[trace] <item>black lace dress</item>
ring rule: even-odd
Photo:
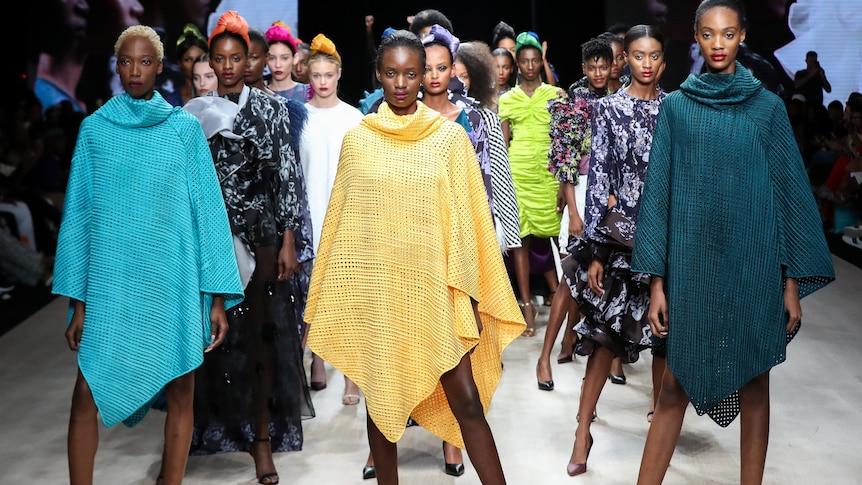
[[[303,441],[301,420],[314,415],[303,366],[303,356],[296,313],[297,298],[289,281],[277,281],[279,252],[285,230],[300,230],[302,181],[300,169],[289,143],[290,125],[286,105],[252,87],[235,120],[233,133],[242,139],[235,139],[216,134],[209,141],[223,193],[232,230],[254,254],[256,266],[242,304],[228,312],[229,330],[225,344],[208,354],[196,375],[194,414],[194,431],[190,454],[195,455],[250,450],[253,440],[267,437],[255,435],[255,428],[267,421],[273,452],[301,450]],[[227,95],[232,102],[239,102],[239,94]],[[297,255],[304,249],[297,246]]]

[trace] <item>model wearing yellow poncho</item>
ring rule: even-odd
[[[464,447],[461,433],[439,381],[441,375],[457,366],[464,355],[478,344],[471,360],[474,377],[485,412],[501,376],[501,352],[525,327],[503,264],[472,142],[461,127],[419,102],[415,114],[397,116],[385,104],[346,134],[312,276],[305,316],[309,326],[308,345],[312,350],[355,382],[365,395],[368,412],[380,431],[393,443],[401,437],[409,417],[445,441]],[[476,299],[483,327],[480,338],[471,301]]]

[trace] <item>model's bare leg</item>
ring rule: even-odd
[[[312,352],[311,372],[310,381],[310,386],[312,390],[321,390],[326,388],[327,384],[327,378],[323,359],[316,354]]]
[[[567,323],[563,329],[563,335],[561,341],[561,350],[557,357],[557,363],[563,363],[571,362],[575,359],[574,352],[574,348],[578,341],[578,335],[574,327],[579,321],[581,316],[578,303],[574,298],[570,298],[569,307],[567,313]],[[567,287],[564,291],[569,291]]]
[[[578,425],[569,464],[585,464],[587,460],[587,454],[592,442],[590,431],[594,411],[606,380],[614,356],[611,351],[598,345],[588,359],[580,399],[578,414]]]
[[[177,378],[166,386],[167,412],[164,428],[165,441],[162,468],[162,476],[164,485],[182,484],[192,437],[193,424],[194,372],[190,372]]]
[[[550,361],[550,355],[560,329],[567,315],[571,315],[571,306],[577,304],[571,294],[565,281],[561,281],[559,288],[563,289],[556,292],[551,307],[542,348],[540,355],[538,359],[536,372],[538,381],[547,383],[552,381],[552,373]],[[572,324],[571,319],[568,324]]]
[[[454,445],[450,443],[443,441],[444,464],[463,464],[463,457],[461,449]]]
[[[552,268],[542,274],[545,277],[546,283],[549,289],[549,301],[545,300],[545,306],[551,306],[553,298],[558,288],[558,276],[556,269]],[[553,246],[558,246],[558,238],[552,238]],[[554,251],[552,247],[551,249],[552,253]]]
[[[94,460],[99,440],[97,418],[97,409],[89,386],[79,369],[73,392],[67,442],[70,481],[71,485],[89,485],[93,483]]]
[[[535,335],[535,321],[536,311],[531,299],[530,282],[530,272],[529,251],[531,236],[528,236],[522,239],[522,247],[513,249],[516,281],[521,301],[520,305],[522,309],[526,323],[526,327],[524,331],[524,336],[531,336]]]
[[[689,399],[681,385],[667,366],[663,375],[658,399],[652,423],[649,430],[641,462],[637,485],[657,485],[662,483],[679,437],[683,420]]]
[[[345,375],[344,378],[344,390],[342,396],[342,404],[347,405],[354,405],[359,403],[360,399],[360,391],[357,385],[350,379]]]
[[[658,397],[661,387],[662,377],[666,367],[666,357],[653,354],[652,358],[651,371],[652,383],[653,387],[651,395],[651,402],[647,417],[648,421],[652,422]]]
[[[389,441],[377,427],[371,418],[369,413],[367,420],[367,429],[369,445],[371,450],[371,456],[368,463],[375,466],[377,483],[383,485],[398,485],[397,457],[397,447],[395,443]]]
[[[462,359],[458,366],[444,374],[440,380],[448,400],[451,409],[461,429],[466,449],[469,456],[483,485],[498,485],[505,484],[505,479],[494,439],[489,426],[485,418],[483,408],[476,385],[473,378],[469,352]],[[375,464],[380,462],[375,456]]]
[[[740,403],[741,453],[741,485],[758,485],[762,483],[768,446],[770,415],[769,372],[767,371],[751,380],[739,390]]]

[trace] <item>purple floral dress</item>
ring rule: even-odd
[[[651,334],[646,316],[649,304],[648,276],[631,272],[631,257],[642,193],[656,121],[665,93],[660,90],[655,100],[642,100],[631,96],[623,89],[598,101],[591,122],[592,141],[585,212],[584,240],[579,240],[580,247],[571,254],[577,265],[569,265],[564,275],[586,318],[574,328],[583,336],[575,351],[581,355],[590,355],[596,346],[604,346],[625,362],[636,362],[640,351],[651,346]],[[591,262],[597,259],[605,264],[603,295],[593,294],[587,283],[587,271]],[[608,201],[613,192],[618,202],[609,210]]]
[[[577,185],[579,174],[585,174],[588,168],[591,145],[590,126],[590,116],[596,101],[607,95],[607,90],[595,91],[573,84],[567,92],[567,96],[549,101],[548,110],[551,115],[551,144],[548,156],[549,160],[548,169],[556,177],[558,181]]]

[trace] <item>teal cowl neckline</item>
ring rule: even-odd
[[[757,95],[763,88],[761,82],[757,79],[740,63],[736,60],[736,72],[732,74],[724,74],[706,73],[698,75],[692,74],[684,81],[680,87],[681,92],[688,97],[700,103],[717,108],[722,106],[739,104]]]
[[[128,93],[122,93],[114,96],[98,110],[94,113],[105,118],[114,124],[124,127],[135,128],[141,128],[155,126],[165,121],[174,110],[173,106],[163,99],[158,91],[154,91],[152,98],[148,100],[132,98]]]

